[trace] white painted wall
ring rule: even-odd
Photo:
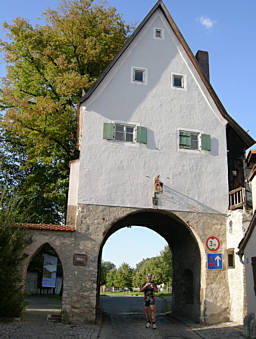
[[[159,173],[164,186],[164,193],[159,196],[159,208],[172,210],[225,213],[228,207],[228,182],[225,120],[221,116],[191,63],[161,12],[157,11],[89,99],[81,105],[82,130],[80,134],[82,141],[80,148],[80,166],[78,196],[78,203],[145,208],[152,208],[152,198],[154,190],[153,178]],[[118,121],[140,124],[148,129],[148,145],[103,140],[103,123]],[[178,150],[179,129],[195,130],[211,135],[212,148],[210,152],[202,151]],[[131,66],[147,68],[148,72],[147,85],[131,83]],[[172,72],[179,74],[184,74],[186,78],[186,90],[172,88],[170,82]],[[165,39],[161,40],[153,38],[153,27],[164,29]],[[76,198],[70,198],[68,203],[74,202]]]
[[[70,171],[69,184],[68,203],[69,206],[76,206],[78,202],[78,192],[79,176],[80,164],[80,160],[78,159],[70,162]]]
[[[250,183],[251,185],[252,197],[253,211],[255,211],[256,209],[256,174],[251,181]]]
[[[244,253],[244,259],[246,267],[246,280],[247,300],[247,313],[249,314],[254,312],[256,316],[256,297],[254,289],[253,270],[252,272],[251,258],[256,256],[256,227],[255,227],[247,244],[246,245]]]
[[[245,294],[244,285],[244,266],[240,260],[238,255],[235,254],[234,258],[235,260],[235,268],[227,268],[228,275],[228,279],[230,290],[230,299],[231,303],[230,312],[230,321],[242,322],[244,315],[244,292]],[[243,230],[243,210],[239,209],[230,212],[227,219],[227,249],[234,249],[234,253],[238,252],[238,245],[244,235]],[[228,267],[228,259],[226,255],[226,264]]]

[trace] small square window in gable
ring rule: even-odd
[[[154,28],[154,38],[157,39],[164,39],[164,33],[163,29],[159,28]]]
[[[134,72],[134,79],[133,79],[134,81],[143,82],[144,80],[144,71],[142,70],[135,69]]]
[[[132,75],[131,79],[133,83],[144,84],[148,83],[147,82],[147,70],[143,68],[132,67]]]
[[[172,74],[172,80],[171,78],[172,83],[172,87],[177,88],[182,88],[182,90],[185,86],[184,85],[184,76],[182,75]]]

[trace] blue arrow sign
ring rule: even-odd
[[[216,254],[208,254],[208,269],[213,270],[221,269],[223,268],[222,261],[222,254],[218,254],[214,253]]]

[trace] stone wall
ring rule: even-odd
[[[227,269],[227,259],[224,254],[227,248],[227,231],[226,227],[227,217],[221,214],[166,211],[155,209],[141,209],[88,205],[79,205],[77,209],[73,207],[68,211],[73,214],[68,216],[69,220],[73,220],[76,232],[32,231],[33,242],[25,251],[28,255],[23,264],[23,273],[25,277],[27,267],[33,255],[43,244],[48,243],[53,247],[62,262],[64,275],[63,300],[63,320],[74,323],[94,322],[97,314],[99,288],[98,283],[102,249],[109,236],[123,227],[131,225],[145,226],[157,232],[165,238],[171,249],[173,254],[174,279],[173,283],[174,303],[174,311],[179,314],[184,314],[194,320],[202,322],[213,323],[230,320],[231,305],[230,300],[230,282]],[[216,252],[223,255],[223,270],[208,270],[207,255],[209,251],[206,246],[206,239],[213,235],[220,239],[220,249]],[[84,254],[87,258],[86,266],[74,266],[73,261],[74,254]]]
[[[170,227],[153,228],[148,225],[144,224],[164,236],[167,241],[175,252],[174,258],[174,266],[178,267],[182,267],[183,271],[188,267],[192,267],[194,274],[194,283],[198,286],[194,291],[194,302],[199,307],[188,305],[184,308],[182,296],[179,296],[179,285],[182,284],[181,273],[176,267],[176,274],[177,278],[174,284],[174,294],[175,292],[175,283],[177,287],[175,299],[178,313],[181,308],[191,315],[192,309],[197,310],[192,318],[210,323],[229,320],[230,305],[229,290],[224,252],[226,248],[226,215],[183,212],[171,212],[147,209],[145,213],[166,213],[170,219]],[[127,225],[127,216],[133,215],[134,225],[141,225],[141,220],[135,216],[145,211],[131,208],[122,208],[105,206],[85,205],[79,205],[76,212],[72,211],[76,217],[76,228],[75,247],[77,252],[86,253],[88,257],[88,265],[77,273],[77,279],[73,287],[73,295],[77,295],[76,306],[72,305],[72,309],[76,309],[78,303],[80,303],[80,314],[72,315],[73,319],[81,318],[81,313],[85,314],[86,320],[93,320],[96,314],[97,298],[97,278],[99,255],[106,240],[115,231],[123,227],[122,220],[125,219],[125,225]],[[217,236],[220,240],[221,246],[218,252],[223,254],[224,266],[223,270],[215,271],[209,271],[207,268],[207,250],[205,244],[206,239],[212,235]],[[179,238],[175,243],[174,233],[172,233],[172,225],[176,221],[176,228],[180,227],[180,237],[184,234],[188,239],[185,243]],[[195,248],[197,248],[198,254],[195,259]],[[191,233],[191,239],[187,234]],[[188,243],[192,238],[192,244]],[[84,276],[85,281],[81,280]],[[79,275],[81,278],[78,282]]]

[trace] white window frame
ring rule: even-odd
[[[171,72],[171,88],[178,90],[186,90],[187,88],[187,80],[186,75],[179,73],[175,72]],[[174,86],[173,81],[174,83],[174,78],[175,76],[183,78],[182,79],[182,85],[184,86],[178,87],[179,86]]]
[[[153,38],[157,40],[163,40],[165,39],[164,30],[163,28],[158,27],[154,27],[153,32]],[[157,37],[156,35],[156,31],[159,30],[161,31],[161,37]]]
[[[112,139],[116,142],[128,143],[132,144],[130,143],[135,143],[136,141],[136,130],[137,126],[138,125],[129,123],[118,121],[114,121],[112,122],[114,126],[114,139]],[[125,127],[125,134],[126,132],[126,128],[128,127],[133,128],[133,139],[132,141],[122,140],[116,139],[116,125],[121,125]]]
[[[131,71],[131,82],[134,84],[143,85],[147,85],[148,79],[148,69],[144,67],[142,67],[132,66]],[[135,71],[142,71],[143,73],[143,81],[138,81],[134,80],[134,77]]]

